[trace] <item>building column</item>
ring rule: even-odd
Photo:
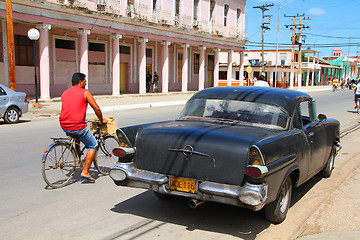
[[[119,96],[120,94],[120,60],[119,43],[119,39],[123,38],[122,37],[122,35],[114,33],[111,35],[112,43],[112,95],[115,96]]]
[[[275,87],[273,83],[275,82],[274,79],[274,73],[273,75],[274,72],[270,70],[269,71],[269,76],[270,74],[269,79],[269,84],[271,87]]]
[[[86,75],[87,81],[86,89],[87,88],[88,88],[90,84],[90,76],[88,76],[88,38],[87,38],[90,33],[90,30],[84,29],[80,30],[79,29],[78,33],[80,36],[80,44],[79,48],[80,52],[80,72]]]
[[[3,19],[2,20],[2,34],[3,50],[4,74],[4,78],[5,82],[4,82],[6,86],[9,86],[9,65],[8,48],[7,31],[7,23],[5,18]]]
[[[118,6],[124,6],[122,7],[117,8],[119,9],[120,15],[125,16],[127,16],[126,10],[127,10],[128,3],[127,2],[129,1],[125,0],[119,0],[118,4],[120,5]]]
[[[168,92],[169,76],[169,46],[171,43],[165,40],[163,41],[162,42],[162,76],[161,74],[162,91],[163,93],[167,93]]]
[[[233,50],[229,50],[228,53],[227,71],[227,86],[231,86],[232,82],[232,71],[233,55]]]
[[[244,86],[244,52],[239,52],[240,56],[239,67],[239,86]]]
[[[304,85],[309,86],[309,81],[310,73],[310,69],[307,69],[306,82],[306,84]]]
[[[183,51],[182,66],[182,92],[187,92],[188,86],[188,69],[189,71],[188,64],[188,52],[189,44],[182,44]]]
[[[199,84],[198,89],[199,91],[204,89],[205,79],[205,53],[206,47],[204,46],[200,46],[199,50],[200,50],[199,68]]]
[[[216,48],[214,48],[214,87],[218,87],[219,85],[219,55],[220,49]]]
[[[49,24],[39,24],[41,25],[36,25],[36,28],[39,29],[40,34],[39,43],[39,54],[40,60],[39,69],[40,75],[39,73],[40,79],[40,100],[49,100],[50,98],[50,71],[49,38],[49,30],[51,30],[51,25]]]
[[[140,60],[139,69],[139,93],[146,93],[146,44],[148,41],[148,39],[144,38],[139,38],[140,45],[139,56],[139,62]]]

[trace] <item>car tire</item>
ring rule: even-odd
[[[14,107],[9,107],[11,108],[8,108],[4,116],[4,119],[6,123],[15,123],[19,121],[20,114],[18,109]]]
[[[333,146],[331,150],[329,158],[326,165],[325,166],[319,173],[319,177],[320,176],[324,178],[329,178],[331,175],[334,168],[335,155],[336,155],[335,151],[335,147]]]
[[[279,194],[275,201],[272,202],[266,205],[265,205],[264,209],[265,217],[270,221],[274,223],[280,223],[284,221],[286,217],[288,210],[290,206],[292,193],[292,181],[290,176],[288,176],[282,186]]]

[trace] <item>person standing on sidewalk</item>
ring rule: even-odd
[[[72,87],[64,91],[61,97],[62,105],[59,119],[60,125],[64,132],[76,139],[77,145],[79,147],[80,140],[88,150],[85,159],[85,163],[81,173],[81,177],[92,182],[96,180],[90,176],[89,169],[95,156],[98,143],[93,135],[87,127],[87,123],[85,122],[87,107],[88,103],[93,109],[100,122],[106,124],[107,120],[103,118],[101,110],[91,93],[85,88],[86,84],[86,75],[78,72],[73,74],[72,79]]]
[[[150,88],[152,83],[152,76],[150,72],[148,70],[146,77],[146,92],[150,92]]]
[[[152,91],[155,92],[155,91],[158,92],[158,84],[159,78],[157,72],[154,73],[153,82],[153,87]]]

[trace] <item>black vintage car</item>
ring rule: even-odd
[[[127,127],[116,131],[121,141],[121,147],[113,151],[120,158],[115,167],[111,169],[110,174],[116,185],[142,188],[152,190],[159,198],[165,198],[171,195],[189,198],[189,204],[194,208],[203,201],[211,201],[249,208],[256,211],[264,208],[265,216],[274,223],[280,223],[285,219],[291,200],[292,188],[300,185],[317,174],[329,178],[333,170],[335,157],[339,148],[339,122],[322,114],[316,115],[315,103],[309,95],[299,91],[259,87],[223,87],[207,89],[199,92],[189,100],[178,120]]]

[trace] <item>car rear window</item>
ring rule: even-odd
[[[0,95],[7,95],[4,89],[0,86]]]
[[[194,99],[189,101],[179,118],[179,120],[215,121],[227,122],[242,125],[250,125],[260,127],[284,130],[288,128],[290,118],[288,113],[283,109],[277,106],[261,103],[234,100],[212,99]]]

